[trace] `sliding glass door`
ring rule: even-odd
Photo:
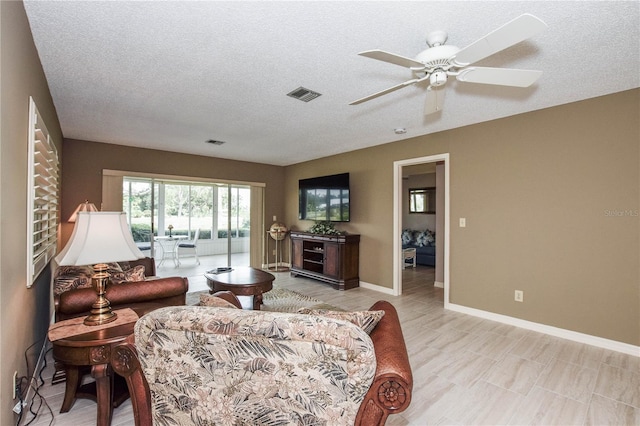
[[[214,212],[214,225],[215,233],[219,242],[226,244],[225,250],[228,254],[229,264],[249,266],[250,238],[250,231],[251,227],[250,218],[250,187],[246,186],[230,185],[216,185],[214,197],[216,201],[215,205],[217,208]]]
[[[175,236],[183,236],[188,239],[193,239],[198,229],[198,256],[210,256],[207,266],[249,266],[251,193],[249,186],[220,183],[208,183],[181,181],[173,181],[150,178],[137,178],[124,176],[123,181],[123,209],[127,214],[135,241],[142,248],[146,248],[148,243],[150,252],[156,257],[155,252],[162,249],[155,243],[152,237]],[[162,252],[157,255],[164,257]]]
[[[157,209],[154,195],[158,193],[153,187],[153,182],[149,180],[140,180],[128,179],[123,181],[123,209],[127,214],[128,221],[135,241],[139,248],[144,252],[152,257],[155,255],[154,240],[154,219],[157,220]]]

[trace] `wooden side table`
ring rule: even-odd
[[[114,322],[97,326],[86,326],[82,322],[85,318],[75,318],[58,322],[51,325],[48,335],[53,347],[53,356],[56,361],[63,364],[66,372],[66,384],[64,398],[60,412],[63,413],[69,411],[76,398],[88,398],[97,401],[97,426],[108,426],[111,422],[113,407],[117,407],[128,398],[128,391],[124,382],[124,388],[116,386],[112,369],[110,364],[112,350],[114,346],[122,342],[133,333],[138,316],[132,309],[115,310],[119,317]],[[82,370],[91,367],[91,376],[95,379],[95,383],[81,385]]]
[[[407,248],[402,250],[403,254],[402,267],[403,270],[407,266],[407,262],[411,262],[414,269],[416,266],[416,249],[414,248]]]

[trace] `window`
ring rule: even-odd
[[[184,230],[183,235],[190,231],[192,239],[196,229],[201,229],[198,244],[199,256],[223,254],[227,256],[227,266],[236,265],[248,265],[259,269],[264,264],[266,253],[264,249],[266,233],[264,222],[264,200],[265,184],[260,182],[238,181],[222,181],[209,178],[154,174],[128,171],[103,169],[103,185],[101,209],[105,211],[126,211],[133,235],[139,247],[152,247],[149,255],[154,256],[156,247],[151,236],[152,226],[155,235],[168,234],[168,223],[174,227],[171,232],[180,231],[164,216],[164,206],[159,208],[160,203],[166,203],[164,186],[176,184],[190,185],[191,200],[196,200],[204,194],[193,194],[202,191],[210,195],[205,204],[191,203],[190,226],[189,231]],[[231,187],[231,205],[234,209],[228,217],[222,215],[228,210],[217,203],[220,190],[229,191]],[[236,237],[220,238],[219,235],[226,232],[229,216],[239,231]],[[199,220],[208,225],[197,228]]]
[[[29,188],[27,210],[27,238],[32,244],[28,244],[27,267],[27,286],[31,287],[37,277],[56,254],[57,245],[59,178],[59,169],[57,152],[54,144],[49,135],[48,131],[32,98],[30,98],[29,117],[29,153],[28,176]]]
[[[435,201],[436,187],[430,187],[428,188],[413,188],[409,189],[409,213],[416,213],[435,214]]]
[[[200,240],[250,237],[250,187],[242,185],[190,182],[123,177],[123,208],[129,219],[135,242],[148,242],[152,227],[155,236],[168,234],[170,225],[172,235],[186,235],[193,237],[196,229],[200,229]]]

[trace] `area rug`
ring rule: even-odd
[[[263,294],[263,304],[260,310],[280,312],[295,312],[302,308],[308,308],[334,310],[343,310],[335,306],[329,305],[318,299],[298,293],[294,291],[283,288],[274,287],[271,291]],[[194,305],[199,303],[200,294],[208,294],[208,291],[201,291],[199,292],[187,293],[186,305]]]

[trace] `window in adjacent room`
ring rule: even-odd
[[[429,187],[427,188],[413,188],[409,189],[409,213],[418,213],[431,214],[435,213],[435,201],[436,187]]]

